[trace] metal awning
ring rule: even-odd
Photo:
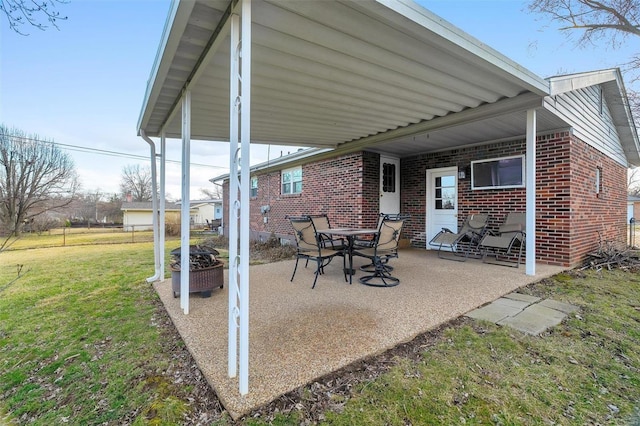
[[[535,131],[568,127],[543,109],[536,119],[536,115],[549,91],[549,83],[409,0],[310,1],[274,0],[199,0],[173,2],[138,121],[138,132],[150,145],[152,162],[155,167],[155,146],[148,136],[160,136],[162,146],[167,138],[183,138],[182,199],[188,199],[190,139],[225,141],[231,142],[229,216],[240,220],[230,220],[229,325],[229,377],[236,377],[239,340],[239,393],[248,393],[248,283],[248,260],[249,220],[249,142],[326,148],[391,150],[398,156],[527,135],[527,228],[535,237]],[[188,272],[185,267],[181,272],[181,305],[188,314]],[[181,253],[186,259],[189,242],[188,222],[181,222]],[[162,267],[157,264],[163,244],[156,239],[156,276],[162,276]],[[527,256],[527,274],[535,274],[535,256]],[[535,253],[535,238],[527,238],[527,253]],[[163,215],[161,188],[160,224]],[[182,217],[189,216],[185,204]],[[241,171],[242,186],[237,178]]]
[[[411,1],[317,1],[254,0],[252,6],[252,91],[251,128],[252,142],[302,146],[331,147],[357,142],[359,146],[376,144],[379,151],[391,150],[400,155],[523,135],[527,109],[540,106],[542,97],[548,94],[550,83]],[[229,28],[230,0],[173,2],[137,126],[149,136],[159,136],[163,128],[168,138],[179,138],[181,134],[181,96],[187,85],[192,91],[191,137],[195,139],[225,141],[229,139]],[[567,127],[565,123],[542,110],[538,117],[538,131]],[[459,120],[453,116],[462,113]]]

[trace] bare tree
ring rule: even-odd
[[[153,192],[152,187],[151,170],[149,166],[141,167],[137,164],[123,167],[121,178],[120,188],[122,193],[127,200],[129,195],[131,196],[131,201],[136,201],[140,202],[145,201],[151,201]]]
[[[62,151],[51,141],[42,140],[35,135],[29,136],[16,129],[9,131],[5,126],[0,126],[0,224],[8,237],[19,236],[23,224],[48,211],[67,205],[73,198],[79,186],[74,164],[70,156]]]
[[[215,185],[211,188],[200,188],[200,191],[202,195],[208,199],[219,199],[223,198],[222,190],[222,186],[213,184]]]
[[[636,167],[628,170],[627,179],[627,191],[628,195],[636,196],[640,195],[640,168]]]
[[[610,40],[614,46],[619,46],[630,35],[640,36],[639,16],[640,12],[640,1],[634,0],[533,0],[528,7],[531,11],[547,15],[560,24],[560,31],[578,30],[582,32],[577,44],[589,44],[603,38]]]
[[[529,4],[529,10],[538,13],[551,17],[552,21],[559,23],[561,31],[571,34],[577,31],[582,33],[577,41],[578,47],[601,42],[607,43],[614,48],[619,47],[628,41],[629,37],[640,37],[640,0],[531,0]],[[619,65],[631,83],[640,81],[640,42],[631,43],[637,50],[629,59],[628,63]],[[630,109],[637,125],[640,123],[640,95],[638,91],[627,88]],[[634,171],[628,184],[630,194],[637,178]]]
[[[48,23],[57,29],[57,20],[66,20],[67,16],[62,16],[55,9],[57,3],[61,4],[68,3],[68,1],[62,0],[0,0],[0,11],[7,19],[10,28],[20,35],[29,35],[20,29],[26,24],[30,25],[41,30],[45,30],[50,27],[41,21],[45,20],[49,22]]]

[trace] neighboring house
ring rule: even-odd
[[[123,227],[124,231],[153,230],[153,217],[152,202],[123,202],[121,209],[123,212]],[[180,205],[173,203],[166,203],[165,208],[165,222],[170,223],[174,222],[179,223],[180,219]]]
[[[213,222],[217,223],[221,223],[223,216],[222,210],[223,206],[223,203],[221,199],[208,199],[204,200],[194,200],[190,201],[190,210],[191,208],[190,220],[192,224],[205,226]],[[176,204],[180,206],[182,202],[178,201]]]
[[[525,211],[525,137],[521,136],[505,139],[493,139],[448,150],[440,149],[424,152],[407,150],[395,155],[377,145],[372,150],[310,149],[252,167],[250,225],[253,237],[262,238],[272,234],[284,239],[294,239],[287,215],[328,213],[333,226],[375,226],[380,212],[390,213],[399,212],[411,215],[403,234],[416,247],[429,249],[428,241],[443,227],[457,228],[470,213],[489,213],[491,228],[497,228],[508,211]],[[538,133],[536,140],[537,220],[537,261],[570,267],[579,263],[598,245],[598,231],[607,239],[626,244],[626,173],[629,162],[638,163],[638,140],[629,111],[623,106],[628,104],[619,71],[614,69],[548,78],[552,95],[544,99],[544,109],[557,124],[554,131]],[[228,174],[211,180],[224,181],[225,209],[227,213]],[[502,125],[498,120],[494,125],[510,126],[510,121],[506,118]]]
[[[630,222],[632,218],[636,221],[640,222],[640,197],[636,196],[628,196],[627,201],[627,223],[631,223]]]

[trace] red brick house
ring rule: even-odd
[[[250,225],[254,238],[265,238],[272,234],[283,239],[294,239],[286,215],[327,213],[335,226],[375,227],[379,212],[399,212],[412,215],[403,235],[413,247],[429,248],[428,242],[447,222],[433,219],[443,212],[447,213],[455,229],[470,213],[489,213],[491,227],[498,227],[508,211],[525,211],[525,181],[492,187],[472,186],[472,161],[476,168],[486,160],[509,159],[523,169],[522,156],[527,152],[523,135],[503,140],[488,140],[447,150],[420,150],[394,155],[394,146],[381,144],[355,151],[344,149],[309,149],[252,168]],[[544,99],[544,109],[560,122],[556,130],[539,133],[536,138],[536,183],[537,261],[573,267],[598,245],[598,231],[607,239],[626,244],[627,217],[626,172],[629,164],[638,164],[638,138],[628,110],[626,96],[617,69],[550,78],[551,95]],[[445,187],[434,187],[445,178],[455,183],[446,188],[450,193],[444,198],[437,197],[436,192],[445,191]],[[228,175],[211,180],[225,182],[224,202],[228,203]],[[505,117],[504,127],[509,125],[509,117]],[[448,199],[446,208],[439,204]],[[501,126],[498,119],[492,126]]]

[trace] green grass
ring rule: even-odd
[[[8,248],[9,250],[15,250],[36,248],[99,244],[119,244],[149,242],[153,241],[153,231],[145,231],[125,232],[121,229],[117,228],[112,229],[94,228],[63,228],[39,233],[31,233],[23,234],[16,240],[12,242]],[[179,237],[173,237],[174,240],[179,241]]]
[[[115,424],[132,413],[148,411],[157,402],[159,385],[151,380],[154,371],[161,371],[168,364],[168,354],[163,354],[158,330],[154,325],[157,296],[144,278],[153,274],[152,244],[136,244],[72,247],[12,251],[1,253],[0,283],[7,283],[16,278],[16,264],[23,264],[22,277],[4,289],[0,295],[0,394],[4,395],[3,405],[17,420],[23,417],[36,419],[36,424],[98,424],[104,422]]]
[[[350,397],[334,396],[342,409],[323,413],[324,424],[348,425],[463,424],[524,425],[640,424],[640,275],[615,271],[583,275],[563,274],[520,291],[578,305],[581,310],[540,337],[528,336],[511,329],[469,320],[464,327],[450,327],[433,346],[426,346],[419,361],[398,359],[390,371],[375,379],[354,385]],[[94,245],[8,251],[0,254],[0,425],[10,420],[20,424],[109,424],[164,425],[179,424],[190,408],[188,391],[162,375],[172,360],[157,324],[158,297],[145,279],[154,273],[151,243]],[[304,411],[294,410],[269,422],[259,418],[246,419],[245,424],[298,424],[304,420]],[[21,277],[8,286],[16,277],[18,264],[23,265]],[[178,245],[176,241],[167,242],[167,252]]]

